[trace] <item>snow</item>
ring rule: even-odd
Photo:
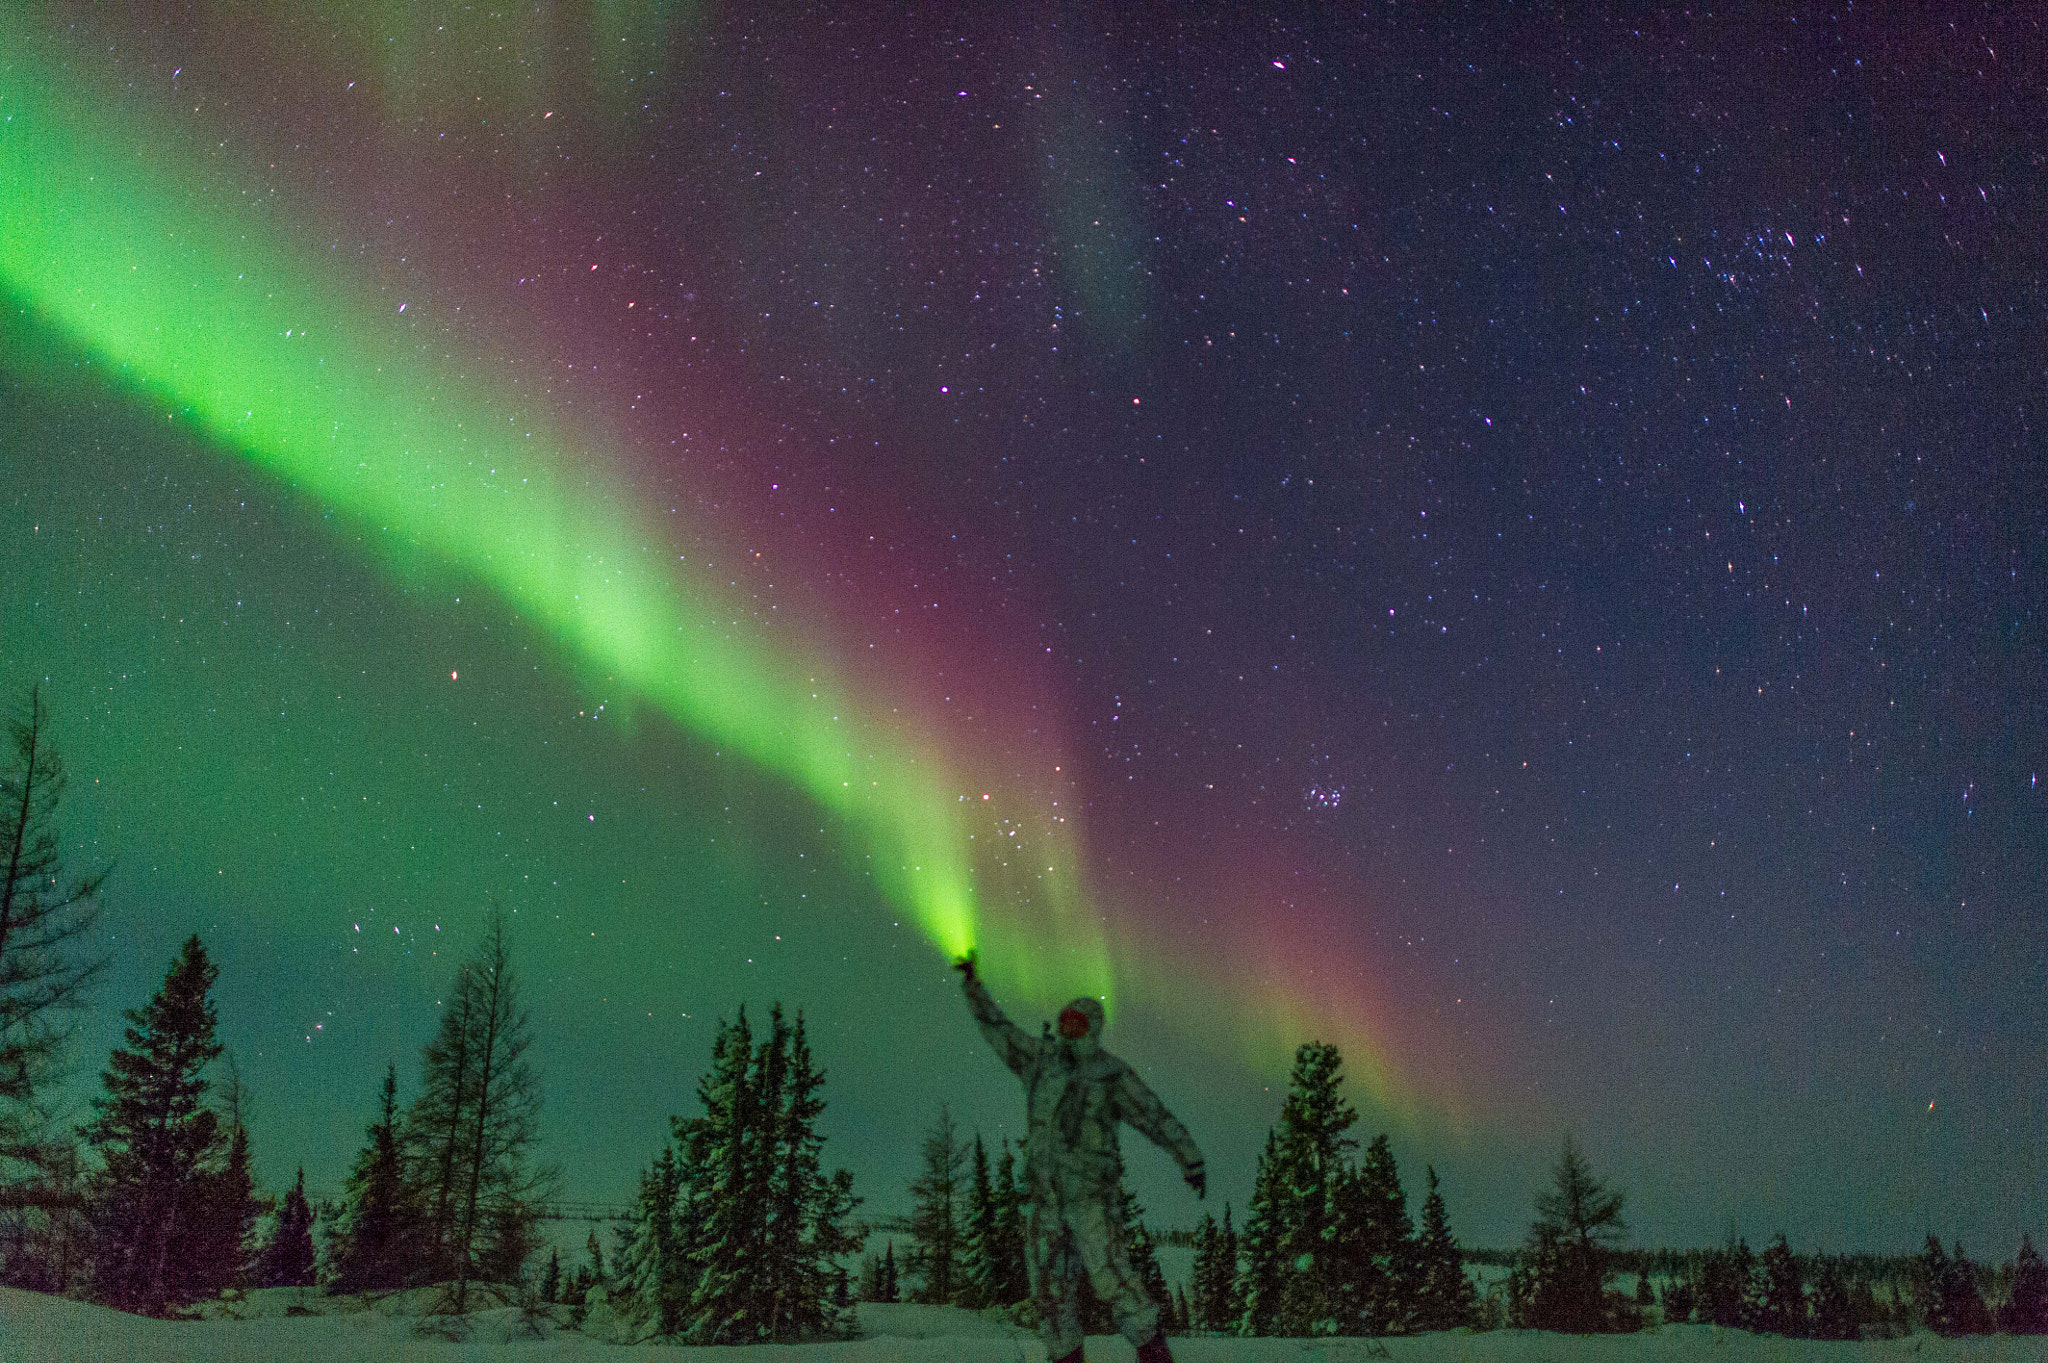
[[[195,1321],[160,1321],[30,1292],[0,1287],[0,1363],[294,1363],[298,1360],[344,1363],[596,1363],[891,1363],[1045,1363],[1044,1348],[1035,1338],[961,1309],[909,1305],[861,1305],[862,1340],[807,1345],[706,1348],[607,1345],[556,1327],[537,1340],[522,1328],[516,1307],[492,1304],[470,1315],[464,1341],[419,1337],[415,1328],[426,1297],[422,1291],[374,1300],[328,1297],[307,1289],[271,1289],[207,1307],[217,1317]],[[1456,1332],[1384,1340],[1176,1339],[1171,1344],[1180,1363],[1360,1363],[1372,1358],[1411,1363],[1565,1363],[1569,1360],[1637,1360],[1654,1363],[2033,1363],[2048,1361],[2048,1339],[2002,1336],[1948,1341],[1923,1333],[1904,1339],[1846,1344],[1782,1340],[1700,1326],[1676,1326],[1630,1336],[1588,1338],[1516,1331]],[[1135,1350],[1118,1336],[1090,1337],[1086,1356],[1096,1363],[1130,1363]]]

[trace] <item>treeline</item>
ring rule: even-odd
[[[0,1281],[54,1293],[70,1293],[121,1309],[159,1316],[234,1288],[314,1285],[321,1275],[336,1293],[441,1283],[436,1309],[460,1313],[472,1282],[515,1279],[536,1246],[535,1220],[553,1174],[532,1164],[541,1092],[527,1059],[528,1033],[499,915],[494,914],[478,951],[455,973],[438,1035],[423,1051],[421,1095],[403,1114],[396,1109],[396,1066],[387,1071],[380,1108],[317,1250],[303,1171],[282,1198],[259,1195],[254,1182],[243,1091],[231,1061],[217,1078],[222,1052],[212,991],[219,974],[197,935],[187,939],[148,1004],[127,1012],[123,1041],[110,1055],[91,1119],[70,1136],[44,1127],[7,1150],[12,1163],[0,1228]]]
[[[776,1007],[759,1037],[743,1012],[717,1027],[694,1118],[679,1118],[641,1177],[635,1214],[607,1255],[592,1233],[587,1263],[567,1277],[555,1252],[536,1276],[537,1221],[556,1174],[535,1160],[542,1097],[501,914],[453,977],[436,1035],[421,1051],[419,1096],[401,1110],[394,1063],[336,1206],[311,1208],[302,1175],[279,1197],[257,1191],[242,1085],[217,1036],[216,969],[198,937],[187,939],[149,1002],[130,1012],[83,1126],[61,1128],[45,1101],[69,1026],[104,963],[83,958],[105,872],[66,876],[55,823],[65,780],[34,691],[0,772],[0,1282],[162,1315],[237,1287],[316,1286],[343,1294],[431,1286],[433,1312],[467,1311],[473,1282],[514,1283],[529,1309],[556,1302],[591,1335],[626,1342],[739,1343],[848,1335],[855,1301],[905,1300],[993,1311],[1033,1325],[1018,1152],[963,1139],[945,1108],[925,1135],[908,1218],[882,1225],[883,1249],[865,1253],[850,1173],[823,1171],[822,1084],[803,1026]],[[1207,1216],[1185,1240],[1195,1251],[1190,1283],[1168,1291],[1144,1211],[1119,1178],[1120,1217],[1130,1230],[1130,1259],[1172,1332],[1297,1336],[1394,1334],[1503,1325],[1587,1334],[1690,1321],[1803,1337],[1845,1339],[1925,1327],[1944,1334],[2048,1333],[2048,1269],[2025,1236],[2011,1265],[1990,1271],[1934,1238],[1906,1265],[1867,1256],[1795,1256],[1781,1235],[1759,1256],[1740,1240],[1718,1251],[1622,1251],[1622,1193],[1606,1189],[1568,1138],[1523,1246],[1509,1256],[1466,1255],[1453,1235],[1433,1167],[1417,1224],[1384,1133],[1360,1150],[1337,1047],[1312,1042],[1297,1049],[1279,1119],[1266,1135],[1243,1225]],[[1509,1268],[1497,1291],[1478,1292],[1467,1258]],[[1105,1334],[1114,1324],[1083,1284],[1083,1328]],[[1624,1268],[1637,1272],[1633,1293],[1612,1285]]]
[[[89,1122],[67,1129],[47,1102],[71,1021],[105,962],[85,954],[105,872],[69,877],[60,857],[58,819],[66,779],[39,690],[31,690],[24,713],[10,723],[11,752],[0,770],[0,1282],[159,1315],[237,1287],[310,1286],[319,1272],[314,1210],[305,1198],[303,1171],[281,1197],[258,1194],[240,1076],[223,1051],[212,992],[219,973],[197,935],[186,940],[146,1005],[126,1012],[122,1043],[110,1052]],[[482,941],[452,980],[437,1036],[423,1050],[420,1095],[402,1115],[396,1108],[396,1066],[387,1071],[382,1107],[323,1235],[327,1276],[337,1291],[445,1282],[445,1307],[465,1310],[469,1282],[515,1276],[536,1247],[535,1217],[553,1174],[532,1164],[541,1100],[501,915],[494,911]]]
[[[1740,1237],[1719,1250],[1616,1250],[1622,1199],[1595,1180],[1569,1139],[1547,1192],[1537,1200],[1540,1216],[1522,1250],[1474,1252],[1472,1260],[1509,1268],[1504,1295],[1481,1300],[1478,1322],[1585,1333],[1635,1331],[1648,1325],[1697,1323],[1790,1337],[1837,1341],[1903,1336],[1921,1327],[1945,1336],[1994,1333],[2048,1335],[2048,1268],[2025,1233],[2010,1264],[1994,1268],[1973,1263],[1958,1244],[1949,1252],[1930,1234],[1920,1256],[1794,1254],[1782,1232],[1759,1255]],[[1608,1285],[1625,1271],[1637,1275],[1632,1293]]]
[[[1663,1321],[1706,1323],[1798,1338],[1841,1340],[1902,1335],[1923,1327],[1945,1336],[2048,1333],[2048,1270],[2028,1235],[2023,1235],[2013,1262],[1998,1269],[1975,1264],[1957,1244],[1949,1252],[1931,1235],[1920,1255],[1909,1258],[1793,1254],[1782,1233],[1759,1255],[1740,1238],[1723,1249],[1677,1255],[1658,1301]],[[1649,1296],[1646,1274],[1639,1277],[1638,1300]]]

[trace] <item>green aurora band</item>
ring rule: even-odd
[[[709,533],[679,540],[674,519],[649,516],[621,464],[632,445],[620,437],[569,438],[495,357],[462,355],[458,329],[426,288],[405,297],[381,292],[233,182],[202,143],[136,99],[72,84],[25,39],[0,56],[0,299],[15,373],[52,369],[52,385],[76,384],[79,353],[151,422],[168,415],[338,519],[404,585],[445,575],[459,590],[481,585],[554,640],[571,666],[607,679],[699,739],[803,793],[830,820],[851,864],[942,953],[985,948],[1002,986],[1040,1003],[1085,993],[1166,1013],[1177,1030],[1270,1075],[1310,1035],[1342,1043],[1353,1075],[1389,1110],[1418,1116],[1417,1093],[1388,1053],[1391,1019],[1377,990],[1333,962],[1358,959],[1355,943],[1330,915],[1297,905],[1284,885],[1239,869],[1198,897],[1234,909],[1207,921],[1215,937],[1200,949],[1173,927],[1193,905],[1153,904],[1157,926],[1101,913],[1057,747],[1040,738],[961,727],[904,671],[858,684],[824,644],[835,632],[784,608],[770,615],[699,566],[724,552]],[[1113,962],[1127,953],[1145,968],[1120,978]]]
[[[997,805],[962,799],[971,786],[939,753],[914,743],[899,708],[849,695],[826,658],[801,658],[671,548],[673,531],[645,516],[602,452],[564,439],[511,393],[493,389],[414,331],[420,319],[341,281],[247,211],[229,213],[163,170],[191,151],[148,124],[74,95],[19,47],[0,71],[0,183],[8,186],[0,249],[0,286],[36,319],[100,361],[136,399],[162,405],[306,497],[349,515],[393,572],[408,579],[438,570],[482,583],[547,632],[581,665],[605,674],[702,739],[795,786],[837,819],[878,888],[944,953],[961,954],[989,934],[1011,945],[1003,974],[1035,991],[1111,994],[1110,954],[1098,917],[1084,912],[1077,856],[1042,844],[1079,842],[1072,829],[1035,817],[1031,871],[1016,869],[1022,850],[993,854],[995,815],[1024,818],[1014,794]]]

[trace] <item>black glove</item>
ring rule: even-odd
[[[976,969],[977,953],[971,948],[966,954],[955,962],[953,968],[961,972],[967,981],[971,982],[977,979]]]
[[[1206,1198],[1206,1173],[1204,1168],[1196,1168],[1185,1175],[1186,1180],[1189,1185],[1196,1193],[1198,1200]]]

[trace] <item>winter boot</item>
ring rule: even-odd
[[[1163,1331],[1154,1335],[1151,1340],[1140,1346],[1137,1351],[1137,1363],[1174,1363]]]

